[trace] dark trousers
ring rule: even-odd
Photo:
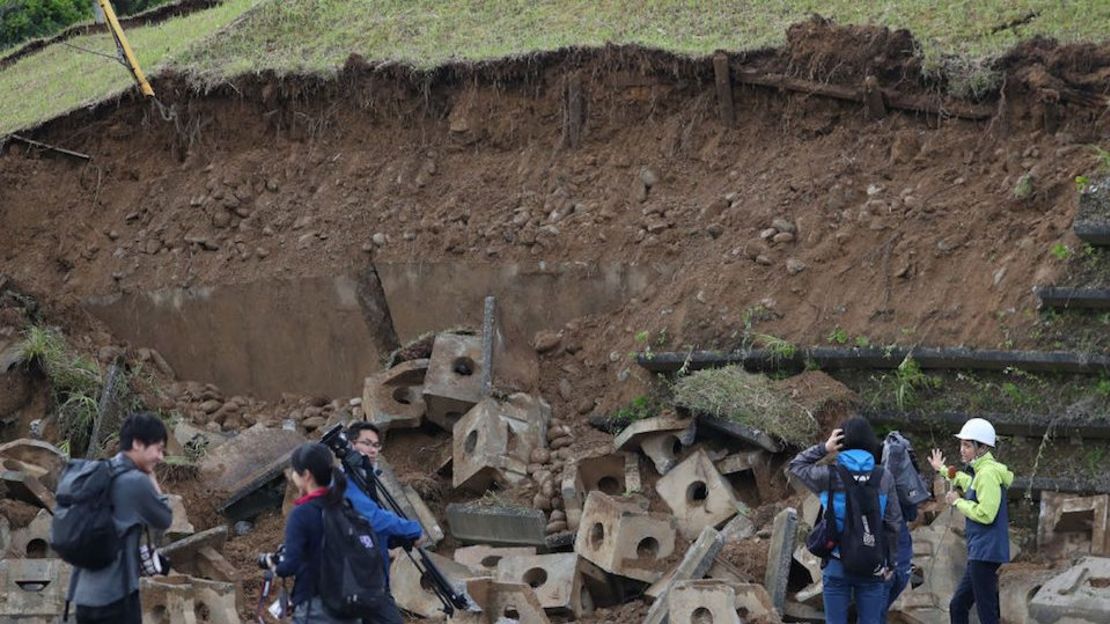
[[[998,570],[1001,563],[970,560],[964,574],[949,604],[951,624],[968,624],[970,611],[973,604],[976,608],[980,624],[999,624],[1000,618],[998,579]]]
[[[142,624],[142,615],[139,592],[137,591],[124,598],[104,606],[76,606],[76,620],[78,624]]]
[[[381,600],[380,604],[375,610],[375,615],[370,618],[364,618],[361,624],[402,624],[404,622],[392,596],[387,593]]]

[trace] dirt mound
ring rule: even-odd
[[[793,25],[787,30],[787,47],[781,53],[791,69],[790,73],[841,84],[860,84],[868,76],[876,76],[882,85],[902,87],[915,84],[920,78],[920,61],[917,44],[909,30],[892,30],[883,27],[850,25],[840,26],[825,18],[814,16],[811,20]]]

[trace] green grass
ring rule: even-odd
[[[1110,3],[1097,0],[951,0],[947,2],[918,0],[782,0],[757,2],[753,0],[503,0],[498,2],[474,0],[318,0],[311,2],[282,2],[275,0],[228,0],[221,7],[128,32],[148,75],[170,65],[195,77],[202,86],[212,86],[242,74],[259,72],[332,74],[355,52],[370,60],[393,60],[424,69],[455,60],[479,61],[565,47],[633,43],[699,57],[719,49],[741,51],[783,45],[787,27],[817,12],[842,24],[871,24],[910,29],[920,43],[927,71],[948,74],[953,92],[977,94],[996,82],[999,77],[985,69],[984,61],[1037,34],[1067,42],[1104,40],[1110,32]],[[127,71],[110,61],[55,44],[0,73],[0,136],[121,92],[132,85]],[[70,43],[111,53],[113,49],[107,35],[78,38]],[[1024,26],[991,31],[1032,12],[1039,15]],[[235,25],[208,39],[255,3],[259,5]]]
[[[86,53],[62,44],[55,44],[37,53],[32,54],[0,72],[0,136],[16,131],[119,94],[134,87],[133,79],[125,67],[111,59]],[[252,6],[258,0],[227,0],[223,5],[151,26],[127,30],[127,36],[147,77],[157,73],[191,45],[200,42],[228,24]],[[115,56],[115,46],[107,32],[101,34],[77,37],[66,42],[71,45]]]

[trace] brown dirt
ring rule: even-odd
[[[834,327],[873,343],[1037,346],[1023,329],[1035,318],[1031,284],[1050,283],[1060,271],[1048,252],[1055,241],[1079,247],[1069,228],[1075,205],[1073,178],[1093,168],[1094,155],[1080,147],[1107,134],[1110,118],[1082,105],[1062,104],[1057,133],[1044,131],[1042,89],[1100,91],[1110,70],[1110,45],[1061,47],[1038,40],[1015,50],[1001,65],[1009,73],[1002,116],[983,123],[895,113],[869,122],[859,105],[748,86],[737,91],[738,123],[730,130],[717,124],[710,62],[628,47],[556,52],[497,63],[449,66],[428,74],[353,61],[336,79],[251,77],[201,95],[181,77],[162,77],[154,86],[179,117],[168,125],[133,95],[50,122],[32,137],[94,155],[88,165],[10,144],[0,159],[0,271],[38,299],[49,321],[63,325],[89,353],[117,341],[79,308],[80,299],[93,295],[332,274],[373,261],[545,262],[626,262],[670,266],[676,273],[614,312],[568,322],[559,347],[541,356],[540,391],[575,434],[574,454],[611,445],[611,437],[587,426],[585,416],[614,409],[648,390],[650,378],[628,358],[640,331],[666,337],[652,348],[730,348],[742,342],[745,326],[801,344],[823,343]],[[735,58],[744,67],[855,86],[872,73],[886,86],[921,95],[937,91],[920,74],[908,34],[861,27],[835,27],[817,20],[791,28],[788,47]],[[225,428],[333,413],[347,408],[322,398],[288,396],[274,403],[222,396],[214,386],[179,384],[158,398],[199,425],[212,421],[199,407],[207,400],[242,403]],[[388,455],[402,478],[428,494],[433,511],[463,497],[429,476],[426,455],[443,449],[446,433],[390,435]],[[255,555],[280,543],[282,519],[270,514],[249,535],[228,541],[227,556],[245,576],[248,604],[257,599]],[[588,100],[584,139],[578,149],[561,148],[564,80],[572,69],[582,75]],[[183,494],[197,529],[219,523],[213,498],[200,483],[180,482],[170,488]],[[752,540],[728,547],[730,561],[759,580],[767,547]],[[758,236],[780,216],[796,226],[795,240],[769,243]],[[598,613],[594,621],[639,622],[644,605],[635,603]],[[850,399],[841,393],[820,419],[825,426],[840,418]],[[1030,171],[1037,181],[1031,198],[1016,200],[1012,188]],[[756,509],[757,526],[764,527],[781,503]],[[646,192],[641,181],[649,169],[659,179]],[[833,390],[806,382],[798,392]]]
[[[0,499],[0,516],[7,518],[10,524],[10,528],[14,530],[26,527],[32,522],[39,511],[39,508],[24,502],[10,499]]]

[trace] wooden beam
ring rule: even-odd
[[[713,58],[714,77],[718,104],[718,112],[721,123],[727,127],[733,126],[735,121],[731,74],[727,54],[719,51]]]

